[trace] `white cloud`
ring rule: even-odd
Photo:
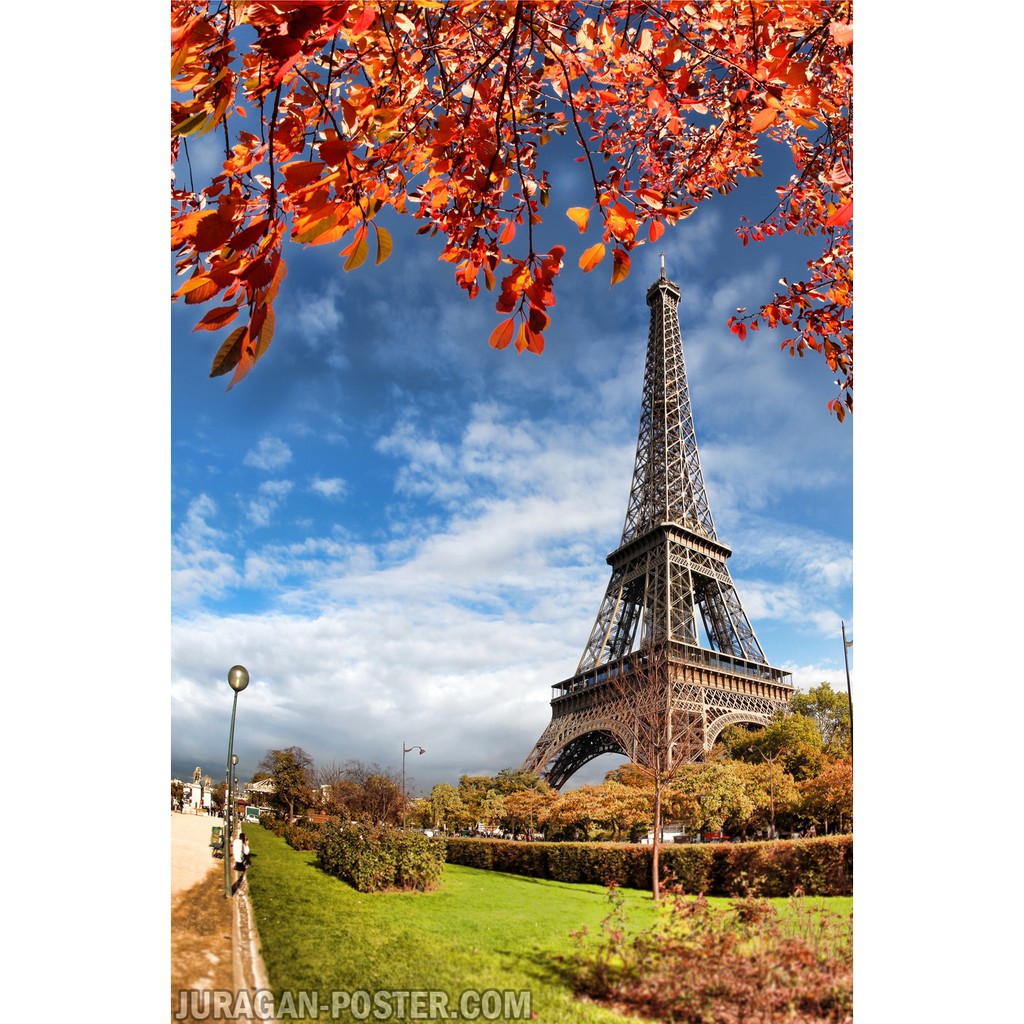
[[[328,499],[339,499],[345,496],[347,489],[346,481],[342,478],[338,477],[324,479],[317,476],[312,479],[310,483],[310,490]]]
[[[221,597],[237,584],[239,577],[232,557],[220,549],[226,536],[207,521],[217,516],[217,505],[211,498],[204,494],[193,499],[189,504],[185,518],[175,534],[172,550],[172,595],[174,603],[182,608],[196,605],[204,599],[215,599]]]
[[[264,527],[270,524],[272,516],[293,488],[293,482],[285,480],[264,481],[258,488],[258,496],[248,503],[246,515],[255,526]]]
[[[292,458],[292,451],[286,443],[278,438],[265,436],[260,441],[256,449],[252,449],[246,453],[243,462],[248,466],[268,471],[273,471],[281,468],[289,463]]]

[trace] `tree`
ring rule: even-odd
[[[232,374],[230,388],[266,353],[274,334],[274,301],[285,277],[284,243],[340,245],[346,272],[362,266],[374,242],[376,264],[388,259],[393,244],[382,213],[407,214],[421,222],[419,233],[444,238],[440,255],[471,299],[484,287],[498,294],[491,346],[541,353],[567,245],[541,245],[534,230],[561,183],[552,178],[561,137],[570,141],[590,180],[586,204],[562,207],[580,234],[596,228],[577,264],[588,273],[610,256],[612,284],[628,276],[631,252],[691,214],[698,204],[763,173],[765,145],[777,145],[793,156],[793,174],[777,186],[778,203],[762,220],[736,227],[742,244],[792,232],[821,238],[822,250],[805,275],[751,313],[740,307],[728,323],[739,338],[763,325],[788,329],[782,348],[801,356],[809,349],[823,354],[841,389],[829,406],[841,420],[852,405],[852,3],[848,0],[659,3],[634,0],[432,3],[213,3],[173,0],[172,31],[172,243],[184,281],[173,295],[192,305],[218,301],[196,327],[216,332],[239,322],[218,347],[210,375]],[[203,137],[223,143],[221,170],[206,184],[193,182],[187,147]]]
[[[835,824],[834,831],[843,831],[846,826],[852,827],[853,805],[853,773],[852,762],[847,759],[835,759],[828,762],[817,775],[804,780],[799,784],[800,796],[800,814],[814,825],[821,825],[823,832],[827,834],[830,824]]]
[[[432,825],[444,831],[465,827],[469,824],[470,817],[463,804],[458,788],[446,783],[435,784],[431,792],[430,801],[432,812]]]
[[[675,705],[677,685],[674,681],[665,643],[654,642],[630,655],[622,671],[608,675],[610,694],[633,710],[632,761],[636,769],[646,774],[653,790],[652,887],[653,899],[660,899],[660,853],[664,795],[666,788],[686,765],[702,750],[699,734],[700,716]],[[682,693],[693,688],[684,683]]]
[[[795,692],[792,699],[792,707],[795,712],[813,719],[818,727],[824,752],[834,756],[849,756],[851,744],[851,718],[848,694],[834,691],[827,681],[809,689],[806,694]]]
[[[536,788],[520,789],[505,795],[503,799],[503,808],[504,812],[503,825],[514,834],[524,833],[531,837],[536,830],[543,830],[558,799],[559,794],[538,778],[541,785]]]
[[[726,727],[719,736],[722,747],[731,758],[752,763],[769,760],[781,755],[779,765],[797,781],[817,774],[824,762],[821,733],[815,720],[803,714],[780,712],[767,727],[751,730],[738,726]]]
[[[734,762],[717,760],[699,764],[683,765],[672,785],[673,794],[688,799],[679,818],[696,831],[721,832],[727,821],[733,819],[745,823],[754,811],[755,803],[747,787],[742,766]]]
[[[289,823],[294,818],[296,810],[317,802],[313,788],[314,761],[301,747],[293,746],[280,750],[269,750],[258,765],[258,769],[274,781],[276,789],[271,801],[282,810],[286,810]]]

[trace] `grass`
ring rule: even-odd
[[[254,857],[249,873],[249,887],[271,987],[278,993],[318,990],[322,1006],[334,991],[446,990],[454,1003],[463,990],[530,990],[534,1017],[542,1021],[607,1023],[624,1020],[597,1006],[579,1001],[562,961],[576,949],[570,933],[586,927],[594,935],[610,909],[605,887],[547,881],[447,864],[442,888],[430,893],[362,894],[316,867],[314,853],[297,852],[270,832],[254,827],[249,834]],[[648,893],[621,889],[630,934],[652,925],[657,910]],[[835,911],[848,914],[851,899],[839,897],[814,901]],[[772,900],[773,905],[786,906],[786,900]]]

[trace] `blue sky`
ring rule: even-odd
[[[609,577],[605,555],[618,544],[631,479],[648,327],[645,295],[664,254],[668,276],[682,288],[680,318],[702,465],[719,536],[734,549],[730,565],[742,602],[771,661],[792,670],[799,688],[826,681],[845,689],[840,620],[852,631],[852,429],[831,419],[824,405],[836,391],[824,360],[780,353],[781,336],[762,331],[739,343],[725,323],[738,306],[768,300],[781,277],[796,278],[815,241],[787,239],[742,247],[733,230],[741,214],[766,215],[774,203],[772,174],[709,204],[634,255],[630,278],[612,289],[607,266],[584,276],[575,263],[597,234],[580,235],[563,210],[587,202],[587,184],[568,153],[557,170],[540,242],[568,247],[543,355],[491,350],[486,339],[499,319],[489,292],[470,302],[412,223],[393,218],[394,253],[384,265],[343,272],[336,245],[292,251],[277,309],[278,332],[266,358],[234,390],[206,375],[220,336],[190,330],[206,308],[172,308],[171,382],[172,616],[172,770],[181,778],[196,765],[219,778],[230,697],[225,672],[236,661],[247,665],[253,681],[240,698],[235,745],[244,779],[269,748],[299,745],[322,763],[356,758],[398,769],[403,740],[428,749],[415,763],[414,790],[520,765],[549,719],[550,686],[574,672]],[[594,761],[569,784],[598,781],[621,757]]]

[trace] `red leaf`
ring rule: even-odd
[[[622,250],[616,249],[613,252],[613,269],[611,277],[611,285],[615,285],[625,279],[628,275],[630,271],[630,258],[626,252]]]
[[[836,212],[824,222],[826,227],[833,227],[845,225],[852,217],[853,211],[853,200],[850,199],[835,211]]]

